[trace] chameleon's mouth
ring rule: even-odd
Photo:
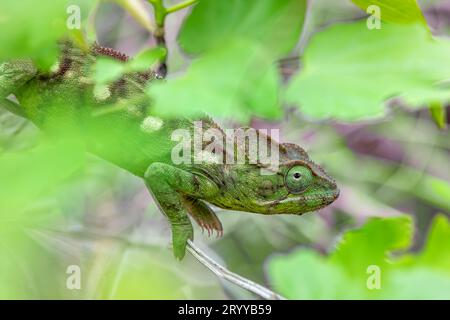
[[[304,203],[307,202],[320,201],[324,204],[328,205],[335,201],[339,196],[340,192],[340,190],[336,188],[330,191],[326,191],[314,193],[315,194],[296,195],[296,197],[292,198],[287,198],[281,201],[281,203],[296,202],[300,202]]]
[[[320,209],[327,206],[335,201],[339,196],[340,192],[338,188],[331,190],[323,191],[312,194],[299,195],[295,195],[295,197],[289,197],[280,201],[272,201],[263,205],[267,208],[268,206],[270,214],[284,213],[291,214],[301,214],[306,212],[313,211]]]
[[[331,201],[330,203],[334,202],[339,196],[340,194],[340,190],[337,188],[333,190],[330,195]]]

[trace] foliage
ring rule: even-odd
[[[381,116],[385,113],[384,102],[391,97],[400,96],[412,107],[423,106],[434,101],[447,102],[450,98],[450,89],[437,84],[441,81],[447,79],[450,74],[450,41],[433,40],[421,25],[398,26],[385,24],[381,30],[368,30],[362,22],[333,27],[315,36],[306,50],[304,55],[305,65],[303,72],[293,79],[288,90],[288,100],[300,105],[303,112],[315,118],[335,118],[343,120],[355,120]],[[319,91],[313,89],[323,88]]]
[[[93,79],[100,84],[110,83],[118,79],[123,74],[131,72],[141,72],[147,70],[149,66],[154,66],[166,53],[166,49],[157,46],[156,48],[144,50],[138,54],[131,60],[125,63],[110,58],[100,57],[96,62],[93,74]]]
[[[264,1],[252,0],[246,1],[232,0],[225,2],[210,0],[205,0],[196,5],[184,24],[179,36],[180,47],[188,53],[195,54],[204,52],[215,47],[224,48],[230,40],[239,39],[245,39],[256,42],[264,46],[269,51],[271,55],[278,56],[287,54],[292,50],[298,41],[303,25],[306,6],[306,0],[270,0]]]
[[[0,3],[0,28],[2,31],[0,34],[0,59],[3,60],[19,58],[32,58],[41,68],[48,69],[56,60],[58,51],[57,42],[67,31],[65,26],[67,17],[66,9],[68,4],[80,6],[86,11],[89,9],[88,2],[81,0],[70,1],[62,0],[42,0],[37,6],[35,1],[29,0],[21,1],[20,6],[15,0],[5,0]]]
[[[387,22],[400,23],[415,23],[419,22],[425,25],[427,25],[420,8],[418,5],[416,0],[352,0],[352,2],[365,11],[370,5],[377,5],[380,9],[381,19]]]
[[[1,0],[0,5],[0,61],[30,57],[44,73],[56,62],[58,41],[69,37],[82,45],[95,39],[103,45],[126,51],[133,57],[127,64],[101,57],[92,69],[93,80],[100,85],[113,82],[128,72],[155,69],[159,62],[166,59],[169,71],[167,79],[144,89],[153,103],[151,112],[166,116],[191,116],[205,111],[226,125],[251,125],[257,128],[280,128],[282,141],[298,143],[336,179],[341,191],[340,200],[321,212],[302,216],[264,216],[235,212],[219,213],[226,235],[221,239],[208,239],[196,230],[196,242],[208,244],[210,254],[236,272],[261,283],[267,280],[278,291],[292,299],[450,299],[450,228],[448,220],[450,210],[449,131],[439,130],[449,125],[447,112],[450,99],[450,42],[447,29],[431,28],[433,4],[408,0],[307,1],[303,0],[200,0],[189,9],[179,10],[181,2],[167,0],[165,13],[153,16],[144,3],[131,0],[93,1],[71,0],[14,1]],[[169,232],[166,222],[140,180],[100,159],[85,154],[83,144],[68,135],[52,140],[32,126],[1,108],[0,118],[0,298],[140,298],[253,298],[234,287],[226,287],[189,257],[179,264],[173,260],[169,248]],[[68,291],[66,267],[73,264],[82,266],[82,289]],[[67,5],[80,5],[82,30],[67,30]],[[368,5],[378,5],[381,10],[381,29],[368,30],[365,17]],[[381,269],[381,289],[368,290],[367,282],[372,274],[367,268],[375,265]],[[165,24],[166,46],[153,40],[158,22]],[[86,229],[113,236],[74,236],[71,232]],[[150,0],[148,6],[164,3],[158,0]],[[108,12],[107,18],[97,13]],[[429,107],[430,114],[421,111]]]
[[[321,256],[313,250],[297,250],[286,256],[278,256],[271,259],[269,265],[269,273],[276,289],[292,299],[448,299],[450,295],[450,284],[449,271],[450,251],[445,250],[450,234],[450,223],[443,215],[435,218],[426,247],[421,254],[402,256],[392,255],[395,251],[407,249],[411,245],[412,231],[412,220],[404,216],[394,218],[386,219],[374,219],[370,221],[360,229],[346,232],[334,251],[327,257]],[[380,287],[373,287],[372,280],[374,273],[373,265],[379,270]],[[445,243],[444,248],[441,242]]]
[[[236,40],[224,47],[217,48],[203,55],[201,59],[194,62],[185,75],[163,84],[151,85],[148,89],[149,94],[155,101],[155,112],[163,115],[174,116],[180,113],[190,115],[207,111],[211,114],[217,116],[234,117],[240,120],[248,120],[251,115],[256,115],[274,118],[280,115],[278,100],[279,96],[279,77],[266,52],[259,46],[250,42]],[[184,102],[181,106],[179,100]]]

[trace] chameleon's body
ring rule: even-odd
[[[0,64],[0,99],[4,99],[10,94],[14,94],[20,104],[16,106],[8,102],[9,109],[27,118],[45,131],[58,135],[58,131],[73,132],[82,137],[89,151],[111,162],[144,179],[150,191],[172,226],[173,247],[175,256],[180,259],[184,256],[187,239],[193,239],[193,231],[189,215],[203,228],[222,233],[221,223],[206,202],[222,208],[266,214],[300,214],[322,208],[335,200],[339,192],[335,182],[318,166],[311,161],[305,151],[296,145],[271,143],[276,145],[280,153],[280,166],[272,175],[261,175],[261,164],[231,164],[199,163],[174,165],[171,159],[172,150],[177,143],[170,138],[174,130],[183,128],[193,132],[192,121],[185,119],[162,119],[148,117],[151,112],[149,97],[142,90],[150,81],[159,81],[153,72],[128,74],[109,86],[95,87],[90,77],[97,55],[106,55],[125,61],[125,56],[111,50],[95,46],[87,52],[66,43],[63,47],[59,65],[54,71],[46,74],[38,72],[31,62],[25,60]],[[222,130],[208,118],[203,118],[203,129],[213,128]],[[233,148],[248,150],[234,141]]]

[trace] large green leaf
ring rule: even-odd
[[[2,0],[0,3],[0,31],[0,60],[20,58],[32,58],[41,68],[48,68],[54,63],[57,53],[57,42],[63,34],[69,31],[66,25],[66,20],[69,16],[67,9],[69,5],[78,5],[80,9],[87,8],[86,1],[82,0],[66,1],[68,0],[43,0],[38,2],[31,0],[23,0],[19,2],[14,0]]]
[[[0,156],[0,288],[0,298],[7,299],[41,299],[61,297],[66,292],[65,283],[65,269],[56,259],[56,255],[34,237],[38,228],[51,228],[60,216],[61,212],[58,205],[57,196],[62,187],[84,162],[84,154],[77,143],[73,144],[71,139],[62,139],[57,143],[41,143],[36,147],[30,150],[4,153]]]
[[[436,218],[428,241],[423,253],[416,255],[406,255],[394,258],[390,254],[394,251],[407,248],[411,245],[412,225],[411,219],[404,216],[392,218],[371,220],[360,229],[347,232],[334,251],[327,257],[322,257],[312,250],[300,249],[285,256],[275,256],[269,262],[268,272],[275,288],[290,299],[392,299],[450,299],[450,282],[449,265],[450,251],[445,248],[449,235],[448,221],[443,216]],[[379,269],[380,285],[378,289],[371,288],[367,285],[369,278],[373,273],[371,266]]]
[[[374,5],[379,7],[381,16],[381,20],[388,22],[401,23],[411,23],[420,22],[426,25],[426,22],[416,0],[352,0],[352,2],[365,11],[366,11],[368,7]]]
[[[304,113],[314,118],[335,118],[343,120],[355,120],[378,117],[384,115],[384,101],[394,96],[401,96],[412,106],[424,106],[433,101],[450,102],[450,89],[439,82],[450,78],[450,41],[441,39],[432,39],[427,30],[421,25],[385,25],[379,30],[369,30],[363,22],[334,26],[315,35],[306,49],[304,60],[304,69],[292,80],[287,93],[287,100],[299,106]]]
[[[68,139],[63,143],[57,143],[53,145],[47,144],[41,144],[37,147],[28,151],[6,153],[0,157],[0,220],[3,219],[10,221],[20,220],[17,214],[25,209],[40,197],[54,190],[84,164],[84,154],[78,144],[72,143]]]
[[[374,218],[361,229],[353,230],[348,232],[344,235],[337,248],[330,258],[331,262],[344,268],[349,275],[354,278],[367,278],[366,270],[367,266],[372,265],[384,266],[387,262],[388,257],[388,253],[394,250],[403,249],[408,247],[412,238],[412,232],[411,219],[407,216],[402,216],[392,219],[386,219]]]
[[[187,53],[199,53],[235,38],[247,38],[265,45],[275,55],[286,54],[293,48],[299,39],[305,16],[306,0],[229,0],[225,1],[209,0],[202,0],[195,6],[185,22],[179,36],[180,45]]]
[[[317,253],[310,250],[304,251],[299,250],[287,256],[277,256],[271,259],[269,267],[269,274],[276,290],[291,299],[338,299],[351,298],[360,294],[358,290],[355,286],[349,286],[350,279],[348,275],[338,266],[327,262],[326,258],[321,256]]]
[[[249,118],[251,114],[272,118],[279,116],[278,99],[279,78],[275,67],[271,61],[270,55],[260,45],[247,41],[236,41],[225,44],[221,47],[210,51],[194,62],[183,76],[174,79],[170,79],[165,83],[151,83],[148,89],[148,93],[154,100],[154,110],[157,114],[168,116],[191,115],[205,112],[215,116],[226,116],[245,120]]]
[[[422,254],[417,257],[416,263],[425,266],[439,269],[450,274],[450,224],[447,218],[443,215],[439,215],[434,220],[430,229],[430,233]]]

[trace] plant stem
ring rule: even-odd
[[[194,4],[200,0],[186,0],[167,9],[164,5],[164,0],[147,0],[152,5],[154,12],[154,17],[156,24],[156,28],[153,33],[153,35],[158,46],[165,48],[167,53],[168,52],[165,39],[165,19],[168,14],[172,13],[187,7]],[[158,75],[164,78],[167,73],[167,64],[166,62],[167,58],[167,54],[160,60],[160,65],[158,69]]]
[[[179,3],[170,7],[166,9],[167,14],[178,11],[192,5],[197,3],[200,0],[186,0],[186,1]]]
[[[167,14],[166,8],[164,6],[163,0],[148,0],[151,5],[153,6],[155,22],[156,22],[156,28],[154,31],[153,35],[158,46],[165,48],[167,53],[167,48],[165,38],[165,30],[164,26],[165,22],[165,18]],[[167,73],[167,64],[166,62],[167,58],[167,54],[160,60],[160,65],[157,72],[160,77],[164,78]]]
[[[159,28],[164,28],[165,16],[166,18],[167,13],[166,9],[164,5],[163,0],[150,0],[148,1],[152,4],[154,11],[154,13],[156,24]]]

